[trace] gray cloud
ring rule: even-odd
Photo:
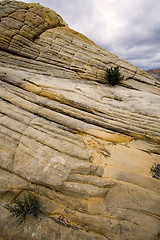
[[[62,17],[68,24],[72,28],[82,33],[91,39],[98,45],[111,52],[143,69],[160,68],[160,19],[159,15],[160,9],[160,1],[158,0],[107,0],[60,0],[39,0],[39,3],[52,9],[62,16]],[[34,0],[27,0],[24,2],[38,2]]]

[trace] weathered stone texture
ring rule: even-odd
[[[0,69],[0,197],[0,240],[67,240],[154,240],[158,238],[160,226],[160,183],[153,173],[153,166],[160,164],[159,152],[160,132],[160,89],[160,83],[147,73],[97,46],[83,35],[69,28],[60,16],[53,11],[40,5],[11,1],[1,1],[0,6],[1,21],[0,26],[0,58],[1,62]],[[35,194],[40,202],[42,212],[37,220],[30,215],[25,222],[18,226],[16,220],[4,206],[16,197],[21,199],[30,192]],[[105,78],[106,68],[112,66],[119,66],[124,77],[123,81],[120,85],[112,87],[107,84]]]

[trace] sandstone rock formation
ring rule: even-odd
[[[53,11],[38,4],[29,4],[13,1],[1,1],[0,6],[1,21],[0,26],[0,98],[0,239],[6,240],[117,240],[154,240],[159,238],[160,220],[160,191],[159,174],[160,160],[159,156],[160,130],[160,110],[160,83],[147,73],[97,46],[83,35],[69,28],[60,16]],[[18,226],[16,218],[11,216],[9,211],[4,207],[15,198],[22,199],[30,193],[34,194],[40,202],[41,212],[37,220],[30,214],[24,223]],[[112,88],[106,82],[106,68],[111,66],[119,66],[124,77],[123,83]]]
[[[160,69],[154,69],[150,70],[147,70],[148,73],[156,79],[160,81]]]

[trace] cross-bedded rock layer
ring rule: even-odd
[[[147,73],[97,46],[83,35],[69,28],[60,16],[53,11],[38,4],[26,4],[21,2],[7,1],[1,1],[0,6],[1,21],[0,26],[0,58],[1,62],[0,69],[0,135],[1,139],[0,144],[0,239],[13,239],[62,240],[67,239],[78,240],[155,240],[160,228],[160,186],[156,171],[160,163],[159,154],[160,130],[159,128],[160,118],[159,112],[160,100],[159,82],[153,78]],[[17,197],[21,199],[29,193],[34,193],[40,201],[42,212],[37,220],[29,216],[26,221],[18,227],[15,218],[11,217],[4,205]],[[119,86],[111,87],[106,83],[106,67],[119,66],[124,77],[123,81]]]

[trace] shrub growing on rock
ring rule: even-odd
[[[27,197],[25,196],[23,201],[22,201],[17,198],[13,201],[10,203],[6,205],[6,209],[10,212],[12,216],[14,216],[18,219],[19,223],[19,225],[24,222],[25,222],[28,215],[31,215],[35,217],[36,218],[38,218],[39,213],[41,212],[40,209],[40,205],[38,200],[35,195],[33,195],[29,194]]]
[[[151,173],[152,177],[153,177],[160,180],[160,164],[154,164],[154,165],[151,170]]]
[[[120,73],[119,67],[110,67],[112,68],[108,68],[106,71],[106,76],[108,81],[110,85],[114,86],[118,84],[122,79],[123,81],[124,76]]]

